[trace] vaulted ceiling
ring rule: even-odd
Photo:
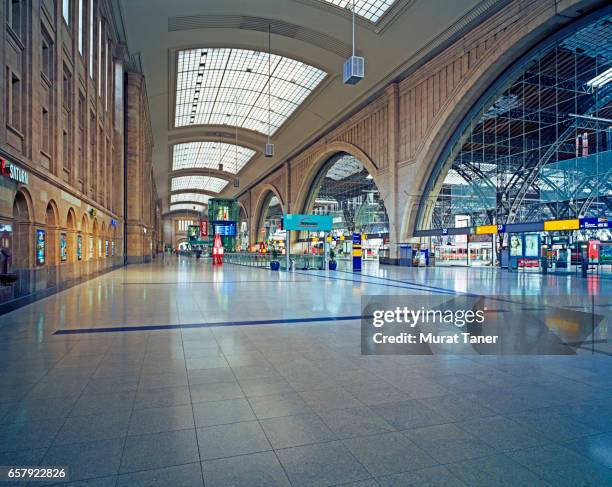
[[[351,53],[351,0],[114,0],[124,20],[126,37],[130,51],[142,64],[146,80],[154,141],[153,161],[156,184],[165,210],[199,207],[216,195],[233,196],[328,130],[383,89],[391,81],[401,77],[454,39],[477,21],[491,14],[509,0],[455,0],[451,2],[415,0],[355,0],[357,54],[366,58],[365,79],[353,87],[342,84],[342,64]],[[275,157],[264,158],[263,149],[269,138],[275,145]],[[272,55],[268,56],[268,42]]]

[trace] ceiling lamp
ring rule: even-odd
[[[271,143],[271,27],[272,26],[268,25],[268,127],[267,142],[264,148],[264,157],[274,157],[274,144]]]
[[[345,84],[354,85],[361,81],[364,77],[364,66],[365,62],[364,58],[355,55],[355,0],[353,0],[352,5],[352,56],[345,61],[343,68],[343,83]]]
[[[236,95],[235,100],[235,156],[235,171],[236,177],[234,178],[233,185],[235,188],[239,188],[239,178],[237,177],[238,171],[238,98]]]

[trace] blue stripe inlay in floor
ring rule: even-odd
[[[337,321],[346,321],[359,320],[363,318],[372,318],[368,315],[356,315],[352,316],[339,316],[335,317],[331,316],[323,317],[297,318],[277,319],[242,321],[232,321],[205,323],[177,324],[153,325],[120,326],[116,327],[80,328],[68,328],[55,331],[53,335],[67,335],[78,334],[101,333],[127,332],[142,331],[167,330],[183,329],[204,328],[231,326],[265,325],[268,324],[290,324]]]

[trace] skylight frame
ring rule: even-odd
[[[268,75],[268,54],[262,51],[228,48],[194,48],[178,51],[177,58],[176,90],[174,124],[176,128],[199,125],[224,125],[248,129],[268,135]],[[270,133],[274,134],[322,82],[329,74],[318,68],[294,59],[271,54],[271,103]]]
[[[201,141],[175,144],[172,150],[172,171],[188,169],[218,169],[219,163],[223,164],[223,170],[232,174],[237,174],[255,155],[256,151],[244,146],[222,142]],[[238,150],[236,159],[236,146]]]
[[[200,190],[209,191],[215,193],[219,193],[224,190],[228,183],[226,180],[210,176],[198,175],[188,175],[186,176],[176,176],[171,178],[171,191]]]
[[[355,14],[360,17],[365,19],[375,24],[400,0],[354,0],[355,4]],[[353,0],[316,0],[320,2],[329,4],[339,8],[348,10],[352,13]]]

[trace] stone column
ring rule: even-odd
[[[384,201],[388,216],[389,222],[389,256],[391,263],[397,264],[399,260],[399,248],[401,225],[401,212],[399,206],[398,166],[399,158],[399,84],[393,83],[385,89],[388,107],[388,168],[384,182],[385,188],[378,188],[385,197]]]

